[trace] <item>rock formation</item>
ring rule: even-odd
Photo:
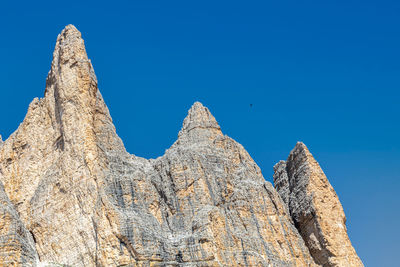
[[[287,207],[296,226],[304,240],[315,262],[320,265],[329,267],[332,266],[364,266],[352,246],[347,234],[346,225],[346,218],[340,202],[334,190],[317,162],[304,144],[299,141],[288,157],[287,162],[281,161],[274,166],[275,173],[273,178],[276,189],[281,196]]]
[[[259,168],[240,144],[223,134],[217,122],[206,107],[196,102],[189,111],[176,141],[162,157],[148,160],[129,154],[117,134],[110,115],[97,86],[97,80],[90,61],[87,56],[80,32],[70,24],[58,35],[51,68],[47,79],[44,99],[33,99],[22,125],[0,146],[0,182],[5,186],[0,188],[1,213],[0,222],[0,266],[51,266],[56,263],[68,266],[319,266],[327,263],[318,255],[329,252],[329,266],[342,266],[344,255],[356,254],[350,244],[338,252],[336,243],[331,244],[325,225],[336,230],[337,219],[323,209],[331,205],[341,206],[337,199],[329,198],[325,206],[309,203],[311,208],[319,217],[309,225],[318,227],[319,254],[315,250],[302,221],[291,208],[291,202],[307,210],[302,201],[292,200],[292,196],[314,194],[318,196],[325,194],[325,188],[301,186],[294,187],[303,192],[291,191],[291,179],[302,171],[290,162],[290,169],[282,165],[276,176],[279,194],[264,178]],[[342,219],[343,234],[347,237]]]
[[[0,266],[11,266],[17,263],[25,265],[32,265],[36,263],[38,259],[33,238],[20,219],[17,212],[5,193],[2,183],[0,181]]]

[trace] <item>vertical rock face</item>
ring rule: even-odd
[[[287,173],[286,166],[286,162],[284,161],[279,161],[274,167],[274,176],[273,174],[274,187],[276,188],[280,195],[283,201],[286,205],[287,207],[289,204],[290,192],[289,183],[289,179]]]
[[[17,130],[4,143],[0,152],[0,178],[4,185],[5,190],[25,225],[35,237],[38,255],[42,262],[54,262],[72,265],[92,265],[95,259],[97,245],[95,236],[97,212],[101,209],[102,190],[98,190],[103,172],[102,150],[107,150],[109,145],[116,149],[120,149],[122,143],[116,135],[107,109],[97,88],[97,81],[91,64],[87,57],[81,34],[71,25],[65,28],[57,39],[52,65],[47,79],[44,99],[34,99],[30,105],[26,117]]]
[[[0,181],[0,266],[17,266],[21,265],[26,266],[32,266],[36,264],[37,260],[37,255],[34,242],[32,237],[21,221],[17,212],[8,198],[4,190],[2,183]]]
[[[196,102],[190,110],[185,120],[177,142],[161,157],[151,162],[158,174],[153,184],[164,198],[167,208],[161,214],[166,219],[165,223],[179,242],[177,255],[182,255],[182,262],[207,262],[206,266],[212,265],[231,266],[304,266],[314,265],[307,249],[293,226],[280,198],[270,184],[264,180],[260,170],[242,146],[230,138],[223,135],[218,124],[207,108]]]
[[[43,265],[56,263],[71,266],[317,266],[292,219],[287,206],[291,199],[290,183],[284,162],[275,175],[287,192],[281,198],[271,184],[264,179],[259,168],[240,144],[223,134],[219,125],[207,108],[197,101],[189,111],[176,142],[158,159],[143,159],[128,153],[117,135],[107,108],[97,87],[97,81],[79,31],[70,24],[58,35],[51,69],[48,75],[44,99],[33,99],[22,125],[0,147],[0,180],[5,186],[0,192],[4,217],[0,217],[0,225],[15,225],[1,232],[0,251],[18,265],[39,263]],[[2,236],[17,235],[20,241],[15,250],[11,239]]]
[[[304,144],[299,142],[291,152],[286,162],[282,161],[275,165],[274,183],[277,190],[286,204],[296,226],[309,249],[316,263],[325,266],[363,266],[363,265],[352,246],[347,234],[346,224],[346,218],[341,204],[334,190],[317,162]]]

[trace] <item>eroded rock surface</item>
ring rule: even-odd
[[[52,65],[47,80],[44,98],[33,100],[21,125],[0,147],[0,180],[4,185],[4,197],[9,197],[7,207],[14,211],[14,218],[21,226],[29,248],[25,254],[42,265],[60,264],[74,266],[317,266],[290,215],[286,204],[269,182],[265,181],[258,167],[241,145],[223,134],[217,122],[207,108],[197,101],[191,108],[178,135],[178,139],[162,157],[148,160],[129,154],[118,136],[107,108],[97,87],[97,80],[85,50],[84,43],[80,33],[74,26],[68,25],[57,38]],[[9,249],[9,243],[0,243],[0,251],[4,251],[18,258],[18,253]],[[7,220],[1,217],[0,225]]]
[[[295,224],[307,245],[316,263],[326,267],[335,266],[364,266],[357,255],[347,235],[346,222],[346,218],[341,204],[333,188],[317,162],[304,144],[299,141],[291,152],[286,162],[281,161],[275,165],[274,183],[277,190],[286,204]]]
[[[0,181],[0,266],[34,266],[38,259],[33,238],[20,219],[18,214],[13,205],[8,198],[4,190],[2,183]]]

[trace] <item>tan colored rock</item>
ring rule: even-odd
[[[13,221],[18,222],[24,230],[24,238],[35,245],[29,250],[20,249],[13,253],[8,242],[0,246],[0,251],[15,255],[23,250],[32,260],[35,254],[40,265],[62,264],[70,266],[301,266],[317,266],[291,218],[286,205],[271,184],[264,179],[259,168],[240,144],[223,134],[217,122],[206,107],[197,102],[191,108],[178,135],[178,139],[162,157],[150,160],[137,157],[128,153],[117,135],[107,108],[97,87],[97,80],[85,50],[84,43],[80,33],[74,26],[68,25],[57,38],[52,65],[47,80],[44,98],[33,100],[21,125],[0,147],[0,180],[4,185],[4,199],[9,198],[7,204],[14,213]],[[8,224],[9,219],[1,217],[0,224]]]
[[[0,181],[0,266],[34,266],[38,260],[38,257],[35,249],[35,245],[32,236],[21,221],[17,212],[8,198],[4,190],[2,183]]]
[[[346,222],[346,218],[341,204],[334,190],[317,162],[304,144],[299,141],[291,152],[286,162],[282,161],[275,165],[274,183],[277,190],[286,204],[296,226],[303,238],[313,257],[315,262],[325,267],[334,266],[339,266],[343,267],[352,266],[364,266],[356,253],[347,235]]]
[[[95,227],[97,209],[101,210],[101,194],[98,189],[97,177],[102,173],[99,152],[98,143],[105,143],[95,134],[99,127],[110,128],[101,131],[108,136],[108,130],[115,132],[106,107],[97,88],[97,81],[90,62],[87,57],[81,34],[71,24],[58,36],[51,69],[47,79],[45,95],[43,99],[34,99],[22,124],[4,143],[0,151],[1,180],[4,184],[5,190],[19,213],[22,220],[35,237],[37,251],[42,262],[54,262],[72,265],[90,266],[95,260],[96,248]],[[122,144],[117,137],[116,142]]]

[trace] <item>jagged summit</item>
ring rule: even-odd
[[[97,86],[97,79],[92,64],[88,58],[83,40],[79,31],[72,25],[68,25],[62,31],[57,38],[50,70],[46,82],[45,97],[43,101],[46,105],[52,119],[53,127],[58,131],[59,139],[57,143],[60,148],[68,147],[68,144],[82,142],[94,126],[95,114],[102,114],[106,116],[108,121],[111,121],[106,105],[104,103]]]
[[[201,102],[195,102],[190,109],[186,118],[184,119],[182,128],[181,132],[186,133],[196,128],[201,128],[205,129],[210,128],[220,130],[220,127],[217,122],[213,115],[210,112],[208,108],[203,106]]]
[[[128,154],[118,136],[107,108],[97,87],[97,81],[80,33],[74,26],[68,25],[57,38],[44,98],[32,100],[23,123],[0,147],[0,263],[12,266],[181,266],[189,267],[212,266],[265,266],[284,267],[307,266],[362,266],[346,235],[343,211],[334,191],[304,144],[298,143],[286,162],[282,161],[275,167],[274,179],[277,191],[262,176],[261,170],[241,145],[221,132],[220,126],[208,109],[198,102],[194,103],[183,123],[177,142],[160,157],[149,160]]]
[[[178,135],[179,136],[179,140],[187,138],[193,142],[203,140],[210,140],[218,136],[222,135],[221,129],[219,125],[216,120],[207,107],[205,107],[199,102],[195,102],[189,110],[187,115],[183,122],[183,125]]]
[[[336,193],[322,170],[320,166],[304,143],[299,141],[289,155],[287,161],[281,161],[274,166],[274,185],[288,209],[295,224],[308,247],[315,262],[325,267],[344,266],[364,266],[357,255],[347,235],[346,222],[346,218],[341,204]]]
[[[57,38],[55,50],[53,54],[53,61],[54,65],[63,64],[70,60],[87,60],[87,57],[84,42],[82,38],[81,34],[76,28],[76,27],[70,24],[65,27],[58,36]],[[73,64],[76,62],[71,62],[69,63]]]
[[[294,150],[297,149],[304,149],[308,151],[309,151],[307,147],[302,141],[298,141],[295,146],[294,149]]]
[[[312,155],[309,150],[308,148],[303,142],[299,141],[298,141],[293,149],[290,153],[290,155],[297,155],[301,154],[305,156],[311,156],[312,158]]]
[[[80,32],[72,25],[67,25],[58,36],[53,54],[53,58],[51,66],[46,82],[46,90],[45,97],[48,94],[54,94],[54,88],[60,89],[62,94],[62,88],[57,88],[67,85],[76,90],[72,93],[79,93],[84,88],[80,88],[80,86],[78,78],[83,78],[97,85],[97,79],[90,61],[88,58],[83,40]]]
[[[68,25],[64,27],[64,28],[61,32],[61,34],[66,34],[64,35],[73,34],[77,34],[75,33],[81,34],[79,30],[72,24],[68,24]]]

